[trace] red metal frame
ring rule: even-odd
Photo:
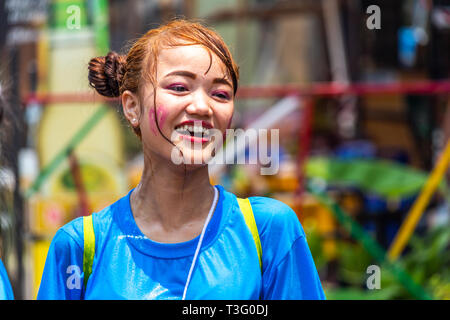
[[[434,81],[423,80],[425,81],[398,82],[386,83],[357,83],[346,85],[332,82],[314,83],[310,85],[288,84],[284,85],[264,86],[248,86],[239,88],[236,97],[238,99],[282,97],[293,94],[303,96],[338,96],[346,94],[359,95],[382,94],[420,94],[429,95],[450,93],[450,80]],[[111,102],[117,102],[119,98],[105,98],[92,91],[92,92],[73,94],[29,94],[23,101],[25,106],[32,102],[37,102],[41,104],[61,103],[70,102],[88,103]]]

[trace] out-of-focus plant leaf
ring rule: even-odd
[[[332,185],[341,186],[351,186],[356,187],[366,192],[388,198],[401,198],[410,197],[418,194],[426,181],[428,177],[428,173],[392,161],[368,159],[352,159],[352,161],[329,157],[311,157],[306,164],[306,174],[308,178],[320,178]],[[448,193],[448,187],[444,179],[439,186],[439,190],[446,194]]]
[[[338,275],[341,281],[343,281],[353,285],[360,285],[364,284],[367,276],[366,271],[368,266],[372,264],[372,259],[368,252],[358,243],[345,242],[341,241],[338,245],[338,258],[339,266]]]
[[[312,227],[308,227],[310,228],[305,228],[305,232],[309,248],[317,269],[320,270],[329,262],[327,260],[323,250],[323,238],[317,230]]]

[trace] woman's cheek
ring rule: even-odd
[[[230,129],[233,117],[234,113],[231,115],[231,116],[227,125],[227,129]]]
[[[167,109],[163,106],[159,106],[158,109],[158,113],[159,117],[158,121],[160,128],[163,128],[168,115]]]
[[[233,113],[230,118],[227,125],[226,129],[229,129],[231,128],[231,126],[233,115],[235,113]],[[226,139],[226,130],[223,133],[223,138],[222,136],[224,143]]]
[[[160,130],[163,127],[168,115],[166,108],[162,106],[159,106],[156,110],[157,119]],[[158,134],[158,129],[155,118],[155,110],[150,108],[149,113],[149,125],[150,129],[155,136],[159,135]]]

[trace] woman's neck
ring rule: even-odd
[[[140,182],[131,195],[131,206],[134,217],[139,227],[144,234],[154,240],[169,240],[161,242],[179,242],[179,240],[189,240],[199,234],[212,204],[214,197],[214,187],[210,184],[207,165],[202,167],[186,171],[182,165],[175,168],[163,161],[145,161],[143,173]]]

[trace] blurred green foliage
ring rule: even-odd
[[[332,300],[368,300],[415,299],[399,282],[386,264],[380,265],[381,275],[381,289],[368,290],[366,286],[366,280],[370,275],[366,273],[367,267],[373,264],[377,264],[361,244],[347,240],[337,239],[338,252],[336,265],[337,285],[331,285],[322,279],[327,299]],[[415,282],[425,288],[435,299],[444,300],[450,299],[450,228],[446,225],[434,228],[423,235],[414,234],[410,240],[407,252],[395,262],[410,275]],[[320,274],[324,273],[323,269],[329,262],[323,252],[322,247],[323,238],[314,230],[308,230],[308,243]]]
[[[320,274],[322,270],[326,265],[328,261],[325,256],[322,245],[323,241],[323,238],[315,228],[309,227],[311,228],[305,228],[305,232],[307,239],[308,245],[315,263],[316,268]]]

